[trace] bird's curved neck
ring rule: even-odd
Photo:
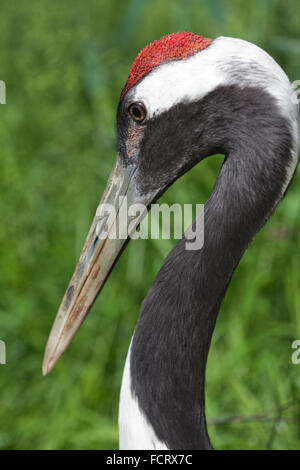
[[[151,425],[158,440],[166,444],[169,449],[207,449],[211,447],[206,427],[204,404],[204,387],[206,363],[211,339],[220,305],[232,275],[243,253],[256,233],[263,225],[280,199],[286,187],[287,166],[289,162],[290,137],[287,124],[270,114],[264,120],[264,129],[259,121],[252,123],[252,139],[247,131],[246,122],[244,118],[245,127],[240,126],[228,141],[228,148],[223,148],[227,155],[211,195],[205,206],[204,227],[204,247],[197,251],[186,251],[184,237],[168,256],[144,302],[132,343],[130,364],[131,372],[131,389],[143,414]]]

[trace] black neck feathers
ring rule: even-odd
[[[132,390],[137,399],[141,409],[152,426],[158,438],[171,449],[210,449],[211,445],[206,428],[204,397],[205,368],[212,335],[220,306],[233,273],[242,255],[254,236],[270,215],[286,189],[287,169],[291,161],[290,151],[292,142],[288,123],[269,94],[259,88],[219,87],[198,103],[179,105],[170,112],[184,114],[186,121],[186,135],[174,134],[179,142],[174,142],[174,149],[181,148],[183,140],[192,145],[196,163],[206,155],[221,152],[225,154],[225,159],[212,193],[205,206],[204,247],[197,251],[186,251],[184,237],[169,254],[158,274],[143,304],[132,343],[131,356],[131,368]],[[192,120],[193,125],[189,126],[189,113],[197,114],[198,118]],[[182,165],[182,173],[188,170],[192,164]]]

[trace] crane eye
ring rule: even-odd
[[[142,103],[138,102],[134,103],[133,103],[128,107],[128,111],[133,120],[137,122],[143,122],[145,119],[147,114],[146,109]]]

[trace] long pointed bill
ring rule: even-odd
[[[138,195],[135,184],[135,166],[129,166],[124,168],[118,160],[111,174],[105,191],[101,199],[77,265],[61,304],[51,331],[46,348],[43,365],[43,375],[48,374],[71,342],[104,284],[127,239],[131,235],[146,213],[146,208],[154,198],[155,194],[144,196]]]

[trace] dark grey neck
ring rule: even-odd
[[[131,368],[132,390],[159,440],[165,443],[169,449],[208,449],[212,448],[207,432],[204,403],[205,397],[204,386],[207,357],[219,308],[233,273],[243,253],[256,233],[263,225],[282,196],[290,157],[291,139],[287,123],[279,115],[276,106],[270,114],[264,128],[257,121],[257,130],[252,122],[251,136],[246,128],[239,127],[238,138],[234,137],[236,133],[228,127],[228,145],[222,149],[227,155],[211,195],[205,206],[204,245],[200,251],[186,251],[184,237],[170,253],[158,274],[143,304],[132,343],[131,356]]]

